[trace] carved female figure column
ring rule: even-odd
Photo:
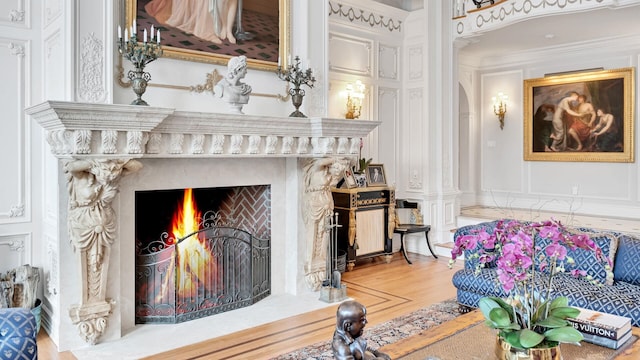
[[[332,214],[334,206],[331,189],[342,177],[349,163],[349,159],[323,158],[307,159],[304,168],[304,191],[302,213],[306,229],[306,238],[307,248],[305,262],[305,282],[309,288],[315,291],[319,289],[327,275],[326,270],[327,248],[329,239],[328,220]]]
[[[118,179],[122,176],[140,169],[143,165],[135,160],[119,159],[103,160],[71,160],[65,164],[69,197],[68,230],[72,246],[79,257],[80,273],[82,277],[82,298],[80,304],[74,305],[69,309],[72,322],[78,326],[78,330],[85,341],[94,345],[106,328],[108,316],[111,312],[112,303],[106,300],[106,290],[110,250],[116,238],[116,218],[111,204],[118,191]]]

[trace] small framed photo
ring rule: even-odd
[[[344,175],[344,182],[346,187],[349,188],[354,188],[358,187],[358,184],[352,170],[353,169],[347,169],[345,170]]]
[[[356,172],[353,173],[357,184],[357,187],[364,188],[362,187],[367,187],[367,177],[365,173],[354,173]]]
[[[383,164],[370,164],[366,169],[366,173],[368,186],[381,186],[386,185],[386,179]]]

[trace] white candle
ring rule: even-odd
[[[306,60],[306,67],[307,69],[311,69],[310,60],[308,57]]]
[[[118,25],[118,39],[121,39],[122,37],[122,30],[120,25]]]
[[[160,30],[157,30],[157,44],[160,44]]]
[[[154,29],[154,25],[152,23],[150,31],[150,41],[153,41],[155,33]]]
[[[132,25],[132,33],[135,34],[137,33],[136,22],[134,21]]]
[[[144,29],[143,34],[143,42],[145,42],[146,44],[147,40],[147,29]]]
[[[125,27],[124,36],[125,41],[129,42],[127,41],[129,41],[128,36],[128,31]]]
[[[282,66],[281,65],[281,59],[279,55],[278,57],[278,67]]]

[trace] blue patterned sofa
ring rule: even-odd
[[[36,326],[36,320],[34,314],[27,309],[19,308],[0,308],[0,360],[30,360],[37,359]]]
[[[586,270],[606,286],[595,285],[585,279],[573,277],[569,274],[559,274],[554,277],[553,288],[554,293],[568,297],[570,305],[623,316],[631,318],[633,326],[640,326],[640,238],[633,235],[608,231],[602,231],[586,228],[574,228],[570,230],[586,233],[602,248],[604,254],[613,261],[613,279],[607,277],[606,272],[596,261],[592,253],[580,250],[570,253],[576,261],[576,267],[582,270]],[[477,307],[479,299],[485,296],[507,297],[508,295],[498,283],[495,265],[482,269],[479,274],[475,274],[475,259],[465,261],[464,268],[457,271],[454,275],[452,281],[457,290],[457,302],[464,307]],[[498,221],[492,221],[458,228],[454,236],[456,239],[460,236],[474,233],[478,230],[483,228],[491,234]],[[469,259],[470,251],[465,251],[465,259]]]

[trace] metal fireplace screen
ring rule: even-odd
[[[239,229],[224,227],[213,227],[201,230],[196,233],[178,241],[176,245],[145,255],[140,255],[136,266],[137,286],[139,293],[136,309],[136,323],[178,323],[248,306],[262,299],[270,294],[270,246],[268,240],[257,239],[247,232]]]
[[[179,229],[174,229],[171,233],[182,235],[174,237],[165,232],[159,240],[150,242],[143,247],[139,243],[136,249],[136,323],[179,323],[251,305],[270,294],[270,239],[257,237],[248,231],[230,225],[222,221],[218,212],[209,211],[202,216],[197,212],[189,214],[186,198],[192,194],[188,189],[185,193],[185,207],[180,212],[183,218],[201,219],[193,224],[181,224]]]

